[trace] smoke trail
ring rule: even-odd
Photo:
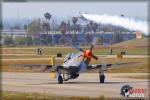
[[[123,27],[129,29],[129,30],[140,31],[147,35],[148,35],[148,31],[147,22],[143,21],[138,21],[132,18],[123,17],[119,16],[111,16],[104,14],[106,15],[100,15],[86,14],[82,14],[82,16],[88,20],[95,21],[93,22],[105,24],[110,24]]]

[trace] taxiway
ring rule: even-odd
[[[122,97],[120,94],[120,90],[123,85],[129,85],[134,87],[135,88],[140,88],[149,90],[148,89],[148,83],[149,83],[148,79],[138,79],[124,78],[120,78],[125,76],[142,75],[147,75],[147,73],[105,73],[106,79],[104,84],[100,84],[99,81],[98,74],[96,73],[86,73],[80,74],[79,78],[78,78],[74,80],[70,80],[66,82],[63,83],[65,84],[57,84],[57,80],[55,79],[51,79],[49,73],[20,73],[6,72],[2,72],[2,90],[4,91],[8,91],[27,92],[32,92],[41,93],[52,94],[68,96],[82,96],[97,97],[103,95],[106,97]]]

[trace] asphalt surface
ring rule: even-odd
[[[8,91],[27,92],[32,92],[41,93],[52,94],[68,96],[81,96],[98,97],[102,95],[103,95],[106,97],[122,97],[120,94],[120,90],[123,85],[129,85],[135,88],[145,89],[147,90],[146,97],[148,93],[148,85],[149,81],[146,79],[137,79],[125,78],[121,78],[121,77],[137,75],[139,76],[142,75],[148,75],[145,73],[114,73],[107,73],[105,74],[106,78],[105,83],[101,84],[99,82],[98,74],[96,73],[84,73],[80,74],[79,78],[78,78],[74,80],[70,80],[63,83],[65,84],[57,84],[57,79],[51,79],[49,73],[16,73],[6,72],[2,72],[2,91]]]

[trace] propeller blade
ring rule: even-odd
[[[73,47],[72,45],[73,48],[79,51],[84,52],[85,52],[82,48],[78,48],[80,47],[74,45]]]
[[[72,46],[72,47],[77,50],[80,51],[81,51],[79,47],[75,45]]]
[[[94,37],[93,42],[92,40],[92,44],[93,46],[96,45],[97,41],[98,43],[98,37]]]
[[[85,51],[81,48],[80,47],[80,51],[85,52],[87,51]]]
[[[91,52],[93,50],[94,46],[95,45],[91,45],[90,50]]]
[[[98,40],[98,37],[94,37],[94,38],[91,45],[90,50],[92,51]]]
[[[98,57],[94,55],[92,55],[93,59],[98,60]]]

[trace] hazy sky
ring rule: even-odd
[[[27,3],[2,3],[2,17],[5,18],[42,18],[44,13],[47,12],[51,13],[54,16],[52,17],[56,17],[56,16],[61,18],[69,16],[79,16],[79,12],[86,12],[92,14],[102,14],[115,15],[119,15],[123,14],[126,16],[142,18],[147,18],[148,14],[148,3],[146,2],[42,2],[34,3],[36,2],[29,2]]]

